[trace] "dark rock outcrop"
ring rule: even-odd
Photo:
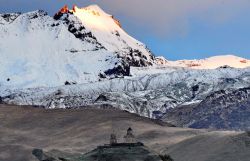
[[[32,153],[36,156],[39,161],[161,161],[164,159],[168,159],[169,157],[168,158],[164,157],[160,157],[157,153],[152,152],[141,143],[121,143],[113,145],[108,145],[100,146],[93,150],[85,154],[80,156],[70,157],[69,158],[57,156],[48,156],[54,154],[44,153],[42,150],[38,149],[34,149]],[[166,161],[170,161],[168,160],[163,160]]]
[[[40,161],[62,161],[62,160],[58,158],[58,159],[55,158],[51,156],[48,156],[48,155],[44,153],[42,149],[34,149],[32,152],[33,155]],[[63,160],[66,161],[68,160]]]

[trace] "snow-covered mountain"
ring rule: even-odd
[[[0,14],[0,51],[1,55],[0,64],[0,85],[12,88],[45,87],[52,87],[67,84],[77,84],[95,82],[104,79],[134,75],[143,72],[145,74],[165,73],[167,67],[188,67],[198,69],[210,69],[225,65],[238,68],[250,66],[250,61],[245,59],[233,56],[226,56],[214,57],[203,60],[193,60],[169,61],[162,57],[155,58],[145,45],[128,35],[122,28],[120,22],[111,15],[104,12],[101,8],[96,5],[92,5],[81,9],[74,5],[72,11],[65,5],[53,18],[44,11],[39,10],[22,14],[20,13]],[[131,67],[145,67],[143,68],[132,68],[133,72],[129,72]]]
[[[136,76],[141,76],[147,74],[153,74],[170,72],[175,71],[175,70],[184,68],[189,69],[195,69],[199,70],[204,69],[228,68],[245,68],[250,67],[250,60],[232,55],[219,55],[221,56],[216,56],[204,59],[196,60],[183,60],[171,61],[161,56],[159,57],[155,57],[154,63],[157,65],[145,67],[131,67],[131,75]]]
[[[0,14],[0,103],[41,106],[47,108],[76,108],[88,106],[110,108],[117,108],[151,118],[160,118],[172,109],[188,105],[199,104],[212,94],[222,90],[233,91],[250,87],[250,60],[230,55],[218,56],[200,60],[188,60],[170,61],[162,57],[154,57],[145,45],[128,35],[122,28],[120,22],[95,5],[83,8],[74,7],[71,11],[66,5],[52,17],[45,12],[40,10],[22,14],[18,13]],[[218,101],[218,106],[222,105]]]
[[[214,69],[223,66],[228,66],[236,68],[243,68],[250,67],[250,60],[232,55],[223,55],[219,56],[216,56],[204,59],[196,60],[187,60],[169,61],[167,60],[163,57],[156,57],[156,60],[160,65],[167,66],[184,67],[196,69]]]
[[[46,12],[40,10],[23,14],[17,13],[0,15],[0,51],[1,55],[0,64],[0,84],[3,85],[19,87],[56,86],[67,84],[94,82],[104,78],[117,77],[129,75],[129,66],[145,66],[152,65],[153,59],[152,55],[145,45],[128,35],[120,26],[117,21],[111,15],[107,14],[97,6],[95,5],[80,9],[75,6],[72,11],[65,7],[53,17],[49,16]]]

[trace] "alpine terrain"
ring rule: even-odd
[[[18,13],[0,14],[0,101],[5,104],[30,105],[51,109],[58,108],[82,108],[86,107],[113,108],[124,110],[144,116],[169,122],[177,126],[183,126],[187,127],[244,130],[248,129],[250,125],[249,95],[250,81],[250,60],[231,55],[217,56],[201,60],[188,60],[170,61],[162,57],[155,57],[145,45],[130,36],[123,30],[120,22],[113,16],[104,12],[97,4],[82,8],[75,6],[71,9],[65,6],[53,16],[48,15],[45,11],[39,10],[22,14]],[[245,114],[243,119],[240,115]]]

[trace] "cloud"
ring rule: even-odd
[[[216,25],[225,23],[238,16],[242,10],[248,10],[247,6],[250,6],[250,0],[99,0],[97,2],[106,8],[108,8],[112,13],[125,16],[134,24],[147,30],[167,35],[172,34],[177,35],[175,34],[183,35],[187,34],[189,26],[190,20],[195,19],[201,21],[208,24],[216,24]]]

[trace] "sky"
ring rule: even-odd
[[[250,0],[0,0],[0,13],[13,12],[26,12],[41,9],[47,11],[50,15],[54,15],[60,8],[66,4],[69,6],[75,4],[79,7],[83,7],[92,4],[97,4],[105,11],[114,16],[121,21],[123,29],[133,37],[146,44],[151,51],[157,56],[163,56],[170,60],[189,59],[199,59],[217,55],[226,55],[231,54],[250,59],[250,9]]]

